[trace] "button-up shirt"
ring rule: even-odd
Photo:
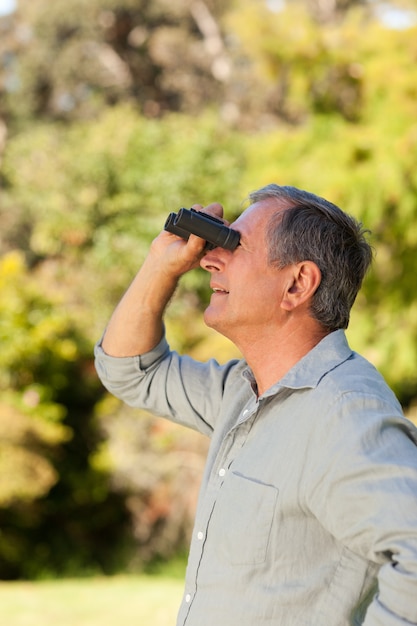
[[[96,346],[96,368],[106,388],[130,405],[140,407],[209,435],[211,441],[196,514],[184,590],[177,626],[346,626],[350,625],[395,626],[417,623],[417,431],[403,415],[399,403],[378,372],[370,363],[349,348],[343,330],[329,334],[263,395],[257,397],[255,381],[244,360],[234,360],[221,366],[213,359],[204,364],[170,350],[164,338],[153,351],[137,357],[113,358]]]

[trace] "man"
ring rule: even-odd
[[[145,408],[210,436],[211,440],[197,511],[178,626],[345,626],[349,625],[394,626],[417,623],[417,438],[415,429],[403,416],[398,402],[374,367],[348,347],[343,329],[348,325],[350,310],[372,258],[371,249],[359,224],[331,203],[295,188],[269,185],[250,195],[251,206],[230,226],[240,233],[240,245],[233,251],[217,248],[204,254],[204,241],[192,235],[187,242],[164,231],[153,241],[147,259],[115,311],[97,350],[97,372],[108,389],[131,405]],[[181,275],[200,264],[211,276],[212,297],[205,313],[205,323],[232,340],[244,357],[221,366],[215,360],[203,364],[170,351],[164,336],[163,314]],[[203,210],[221,217],[222,206],[214,203]]]

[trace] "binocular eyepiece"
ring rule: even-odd
[[[188,240],[190,234],[197,235],[207,242],[205,249],[210,250],[216,247],[221,247],[230,250],[234,250],[240,242],[240,233],[228,227],[219,219],[205,213],[199,212],[193,209],[182,208],[176,213],[170,213],[165,223],[164,229],[186,240]]]

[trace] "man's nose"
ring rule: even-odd
[[[204,255],[200,262],[200,266],[205,270],[211,272],[218,272],[223,270],[225,263],[225,256],[227,255],[227,251],[219,247],[218,247],[211,250]]]

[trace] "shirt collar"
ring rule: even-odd
[[[322,378],[330,371],[342,363],[350,358],[353,353],[348,344],[344,330],[336,330],[323,338],[322,340],[288,371],[286,375],[263,394],[263,398],[275,394],[281,388],[299,389],[304,388],[313,388],[317,386]],[[250,383],[253,389],[255,382],[250,368],[246,368],[242,374]]]

